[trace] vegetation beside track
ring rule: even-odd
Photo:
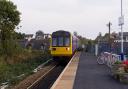
[[[4,57],[5,59],[4,55],[0,57],[0,84],[8,82],[7,83],[10,85],[14,85],[18,83],[18,82],[22,80],[29,75],[31,75],[32,74],[34,69],[41,64],[45,62],[52,57],[50,56],[49,52],[38,51],[34,50],[34,51],[25,50],[25,51],[18,55],[15,55],[7,59],[8,61],[5,60]]]
[[[44,62],[50,58],[50,56],[49,52],[37,51],[29,49],[25,49],[19,46],[18,40],[20,40],[24,39],[24,34],[18,33],[15,31],[21,28],[23,26],[19,26],[19,24],[21,20],[20,16],[21,14],[19,10],[18,12],[17,6],[12,1],[8,0],[0,0],[0,86],[4,83],[14,84],[18,83],[19,80],[21,80],[32,73],[32,70],[36,68],[36,67]]]

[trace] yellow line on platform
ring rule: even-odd
[[[56,81],[50,89],[73,89],[73,86],[76,74],[78,66],[80,54],[82,53],[78,52],[76,53],[75,54],[67,65],[66,67],[60,75]]]

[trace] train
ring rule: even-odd
[[[66,61],[64,62],[70,61],[67,59],[70,59],[73,55],[78,48],[79,50],[80,44],[80,40],[75,36],[70,33],[70,32],[62,30],[58,30],[60,31],[56,31],[52,33],[51,38],[51,45],[50,43],[51,54],[53,58],[53,60],[57,61],[58,62],[63,62]]]

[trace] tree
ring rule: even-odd
[[[102,41],[102,39],[103,37],[101,32],[99,32],[99,33],[95,40],[95,43],[99,43],[98,42]]]
[[[102,37],[102,33],[100,31],[99,33],[99,37]]]
[[[78,34],[75,30],[73,34],[76,36],[78,36]]]
[[[25,38],[25,33],[17,32],[14,33],[14,38],[15,38],[20,40]]]
[[[81,43],[82,44],[87,45],[88,41],[88,39],[79,35],[80,36],[77,36]]]
[[[36,34],[35,38],[38,39],[44,39],[44,32],[40,30],[36,32]]]
[[[17,7],[18,6],[14,5],[14,3],[8,0],[0,0],[0,37],[2,48],[4,54],[9,55],[11,54],[14,46],[13,44],[15,43],[11,41],[13,41],[13,33],[16,31],[14,30],[19,23],[20,21],[20,13],[17,9]]]

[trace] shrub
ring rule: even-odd
[[[123,62],[117,61],[113,64],[121,64]]]

